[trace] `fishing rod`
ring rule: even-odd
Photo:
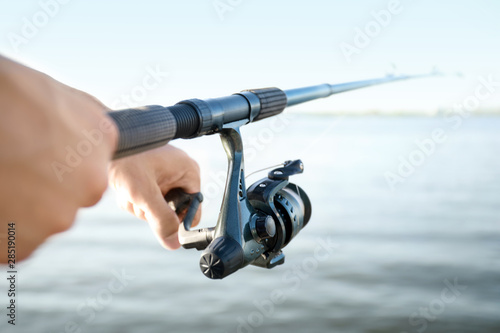
[[[244,175],[243,146],[240,130],[241,126],[277,115],[287,107],[344,92],[385,83],[436,75],[436,73],[424,75],[392,75],[375,79],[336,84],[324,84],[288,90],[276,88],[250,89],[228,96],[210,99],[188,99],[169,107],[149,106],[109,112],[109,116],[115,121],[119,131],[118,147],[114,155],[116,159],[161,146],[176,138],[189,139],[212,134],[219,134],[228,159],[228,169],[224,195],[216,227],[191,229],[191,225],[196,212],[203,199],[201,193],[187,194],[178,189],[168,193],[165,198],[175,209],[178,214],[185,212],[185,216],[179,227],[179,240],[182,247],[203,250],[200,261],[200,268],[204,275],[212,279],[221,279],[250,264],[267,268],[271,268],[284,263],[285,257],[282,250],[309,222],[312,210],[310,201],[306,193],[297,185],[289,182],[289,177],[303,172],[304,166],[301,160],[285,161],[281,167],[271,170],[266,177],[246,188]]]

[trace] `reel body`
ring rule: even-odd
[[[311,203],[305,192],[298,186],[289,182],[289,176],[303,172],[303,165],[300,160],[286,161],[282,167],[270,171],[267,177],[252,184],[247,190],[245,184],[243,158],[243,147],[239,127],[222,129],[219,133],[228,158],[228,172],[223,200],[216,227],[191,230],[191,224],[202,198],[200,193],[193,195],[185,217],[179,228],[179,241],[184,248],[193,248],[203,250],[200,261],[200,268],[204,275],[212,279],[221,279],[250,264],[267,268],[271,268],[283,263],[285,257],[282,250],[300,231],[309,221],[311,214]]]

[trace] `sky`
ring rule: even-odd
[[[429,72],[435,67],[448,75],[365,89],[294,107],[295,111],[314,112],[401,112],[427,114],[450,109],[472,97],[483,81],[500,82],[500,47],[498,39],[500,2],[492,0],[462,1],[401,0],[345,1],[323,0],[296,1],[292,0],[240,0],[126,1],[64,0],[14,1],[0,0],[0,53],[46,73],[67,84],[90,93],[114,109],[153,104],[170,105],[187,98],[208,98],[228,95],[244,89],[274,86],[285,89],[325,83],[337,83],[384,76],[389,73],[420,74]],[[480,100],[477,110],[500,110],[500,87],[494,87],[488,97]],[[464,77],[455,76],[459,71]]]

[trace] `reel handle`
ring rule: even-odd
[[[165,195],[164,197],[167,202],[171,208],[175,211],[177,215],[180,215],[190,208],[190,204],[193,199],[199,194],[200,195],[202,193],[196,193],[190,194],[185,192],[180,188],[174,188]],[[201,202],[204,198],[201,196]],[[198,204],[197,206],[196,208],[198,208]],[[186,215],[187,217],[187,212]]]
[[[178,233],[179,241],[182,247],[187,249],[191,248],[195,248],[198,250],[204,250],[213,239],[214,228],[204,228],[192,230],[190,229],[194,218],[201,202],[203,201],[203,196],[201,192],[189,194],[179,188],[175,188],[165,195],[165,199],[172,209],[174,209],[177,215],[179,215],[186,211],[186,213],[179,227]]]

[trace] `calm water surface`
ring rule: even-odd
[[[6,325],[5,306],[1,308],[0,332],[271,332],[500,332],[500,117],[479,117],[466,119],[460,128],[454,129],[441,118],[309,117],[296,115],[273,124],[262,122],[243,129],[247,149],[247,170],[251,171],[289,159],[302,158],[306,172],[291,179],[307,191],[313,204],[313,215],[309,224],[285,250],[286,264],[270,270],[250,266],[221,281],[211,281],[201,274],[198,267],[199,253],[193,250],[165,251],[156,242],[147,225],[117,208],[113,194],[110,190],[98,206],[80,211],[75,228],[53,238],[19,268],[17,326]],[[225,155],[216,136],[176,143],[198,160],[203,170],[203,187],[206,198],[202,226],[215,225],[222,191],[220,173],[225,170]],[[408,177],[391,189],[383,175],[387,172],[397,172],[402,159],[421,156],[415,141],[430,138],[434,129],[442,129],[446,136]],[[0,290],[5,304],[6,281],[2,279]],[[248,179],[248,185],[259,176]]]

